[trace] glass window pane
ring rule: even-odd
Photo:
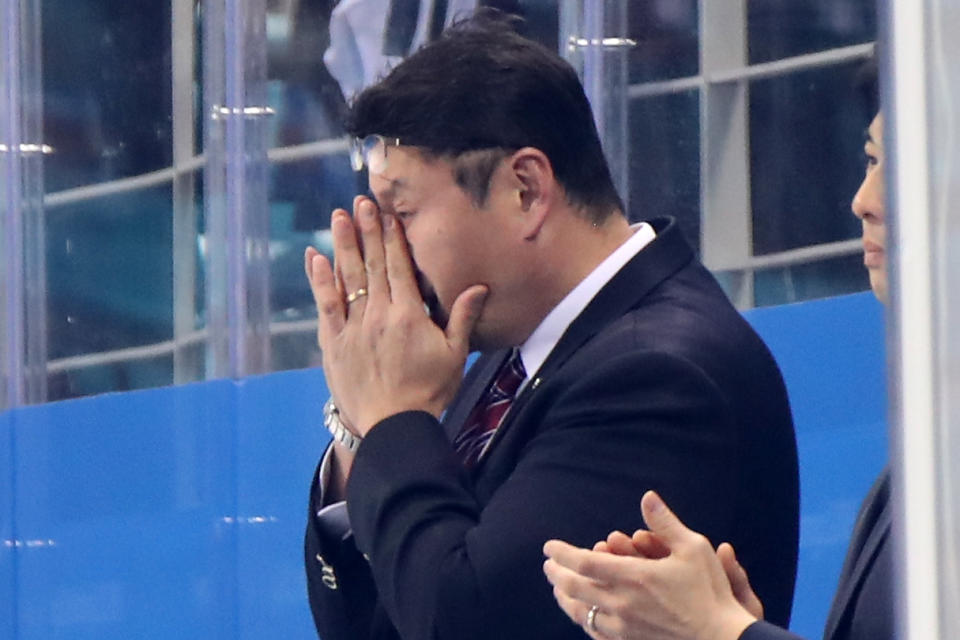
[[[698,75],[699,68],[698,20],[699,16],[697,0],[659,0],[651,2],[628,2],[628,37],[638,42],[629,54],[629,80],[631,84]]]
[[[192,219],[188,237],[180,236],[185,253],[174,253],[176,203],[200,211],[196,189],[189,188],[199,177],[175,179],[170,175],[148,175],[172,167],[174,154],[173,56],[170,0],[145,4],[113,0],[95,2],[43,1],[41,30],[44,140],[55,152],[45,158],[46,270],[49,400],[169,384],[174,381],[175,255],[190,255],[192,273],[180,295],[187,303],[189,331],[198,326],[197,294],[200,278],[193,263],[200,247]],[[187,350],[198,365],[186,379],[202,378],[201,340],[195,336]],[[190,105],[196,82],[188,74],[182,88]],[[197,120],[181,123],[195,139]],[[187,156],[195,151],[196,144],[184,148]]]
[[[844,46],[873,41],[876,33],[876,8],[873,0],[760,0],[748,0],[748,13],[749,62],[753,64]]]
[[[755,273],[754,284],[755,306],[770,306],[863,291],[869,287],[867,272],[863,265],[862,253],[858,250],[852,255],[793,266],[759,271]]]
[[[630,143],[628,151],[630,160],[630,216],[632,220],[650,219],[657,216],[670,215],[676,217],[688,240],[698,249],[700,240],[699,91],[693,90],[679,93],[636,99],[631,102],[629,117]]]
[[[864,132],[870,119],[857,99],[854,84],[861,62],[843,64],[796,72],[789,75],[756,81],[750,85],[750,159],[754,254],[766,254],[805,246],[857,237],[861,226],[850,211],[850,202],[863,176],[864,167],[863,152]]]
[[[55,372],[50,382],[50,400],[113,390],[123,390],[168,384],[174,381],[169,363],[158,363],[157,359],[122,361],[95,367],[79,366],[61,370],[56,362],[74,356],[97,354],[165,342],[173,338],[172,241],[171,211],[172,190],[168,185],[47,208],[47,227],[48,354]]]
[[[172,125],[170,51],[170,1],[140,3],[123,0],[103,0],[96,2],[79,2],[75,0],[45,0],[42,4],[42,59],[45,141],[57,151],[47,158],[45,165],[45,186],[48,193],[89,184],[142,174],[169,166],[172,160]]]

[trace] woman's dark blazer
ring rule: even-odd
[[[891,535],[890,474],[886,469],[876,481],[864,501],[855,526],[835,597],[825,625],[823,640],[886,640],[894,637],[893,569]],[[798,636],[766,623],[754,623],[741,635],[740,640],[800,640]]]

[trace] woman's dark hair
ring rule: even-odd
[[[878,73],[878,50],[876,45],[872,54],[857,71],[854,82],[854,87],[863,109],[866,120],[871,121],[880,110],[880,97]]]
[[[346,129],[359,138],[372,133],[399,138],[401,142],[453,161],[458,182],[481,205],[485,200],[490,178],[498,160],[512,151],[528,146],[541,150],[550,160],[555,175],[572,204],[583,207],[595,221],[623,206],[613,184],[587,99],[574,69],[557,55],[516,33],[516,19],[496,11],[482,10],[469,19],[455,23],[435,41],[423,47],[394,68],[384,79],[363,91],[353,103]],[[457,166],[460,157],[465,158],[464,166]]]

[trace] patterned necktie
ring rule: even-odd
[[[519,387],[526,375],[518,348],[514,348],[487,389],[471,412],[453,443],[455,449],[466,467],[470,468],[477,462],[481,454],[499,426],[513,401]]]

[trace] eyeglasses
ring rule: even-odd
[[[398,147],[401,143],[399,138],[387,138],[378,134],[371,134],[361,139],[355,137],[351,142],[350,155],[351,165],[354,171],[360,171],[365,165],[371,174],[380,175],[387,167],[387,147]]]

